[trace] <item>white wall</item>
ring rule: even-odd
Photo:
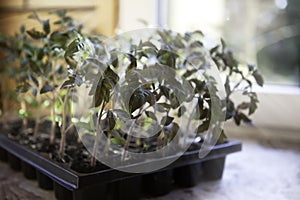
[[[150,25],[155,25],[157,17],[156,16],[156,0],[119,0],[119,20],[118,29],[123,32],[130,31],[142,28],[145,28],[145,24],[144,26],[139,20],[141,19],[144,20]]]

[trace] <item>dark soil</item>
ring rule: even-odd
[[[42,122],[39,126],[39,135],[36,141],[33,140],[33,136],[34,120],[28,120],[28,125],[25,130],[20,119],[15,121],[10,121],[8,125],[5,129],[0,130],[0,133],[6,133],[8,137],[21,144],[37,152],[41,155],[49,159],[54,160],[62,165],[75,171],[81,173],[87,173],[99,171],[110,168],[97,160],[95,168],[91,166],[91,154],[81,142],[78,142],[78,136],[75,128],[66,133],[66,138],[65,153],[63,158],[60,158],[58,154],[60,138],[60,131],[58,125],[56,128],[56,138],[55,145],[49,145],[49,134],[51,127],[51,121],[46,121]],[[144,152],[145,148],[141,146],[138,148],[132,140],[129,151],[140,152]],[[147,151],[155,151],[157,142],[155,140],[149,141],[143,141],[147,142],[148,146]],[[94,136],[87,134],[83,136],[86,140],[90,141],[91,146],[94,140]],[[201,143],[196,144],[192,144],[189,150],[195,150],[200,148]]]
[[[65,151],[64,157],[61,159],[58,154],[60,138],[60,131],[58,125],[56,128],[56,138],[55,145],[49,145],[49,134],[51,127],[51,121],[46,121],[42,122],[39,126],[39,135],[36,141],[33,140],[33,135],[34,121],[29,119],[27,128],[22,127],[22,122],[19,120],[17,120],[9,123],[5,130],[1,129],[1,133],[6,133],[9,138],[37,152],[41,155],[49,159],[54,160],[64,166],[80,173],[85,173],[98,171],[108,169],[108,167],[97,161],[95,167],[91,167],[91,155],[84,145],[78,141],[77,133],[73,130],[67,133]]]

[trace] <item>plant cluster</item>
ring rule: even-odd
[[[63,154],[64,141],[65,133],[67,129],[67,116],[70,109],[70,104],[69,99],[71,92],[68,88],[63,87],[63,83],[68,74],[66,70],[66,64],[64,58],[65,49],[81,30],[81,26],[76,25],[72,18],[67,15],[65,11],[56,11],[50,14],[55,14],[58,19],[52,24],[47,20],[43,20],[34,12],[29,18],[37,21],[40,25],[39,30],[35,29],[26,30],[26,27],[22,25],[18,33],[13,36],[6,36],[2,35],[0,39],[1,47],[5,64],[3,68],[13,70],[13,78],[16,83],[16,91],[20,94],[18,98],[21,105],[19,110],[19,114],[23,119],[23,129],[27,129],[27,118],[30,116],[31,110],[35,109],[35,124],[33,136],[33,142],[38,138],[38,131],[40,122],[45,118],[50,118],[52,123],[49,140],[49,145],[52,146],[55,144],[55,130],[57,122],[60,124],[61,144],[60,154]],[[50,116],[44,116],[40,109],[43,107],[49,107],[50,111]]]
[[[201,135],[209,130],[213,116],[220,116],[224,113],[224,121],[233,118],[238,126],[242,121],[249,124],[251,120],[246,116],[253,114],[257,107],[257,98],[256,93],[252,91],[252,83],[255,79],[258,85],[263,85],[262,77],[254,66],[250,65],[246,68],[241,66],[227,47],[223,39],[220,44],[207,52],[201,41],[203,34],[199,31],[182,34],[175,33],[165,30],[157,30],[148,39],[136,41],[129,37],[126,47],[121,47],[117,45],[106,45],[97,40],[87,42],[79,39],[75,41],[76,50],[84,52],[89,42],[97,53],[89,54],[86,60],[77,65],[79,58],[75,55],[74,46],[67,50],[72,66],[72,79],[66,81],[74,86],[80,86],[74,82],[84,83],[86,88],[90,88],[89,94],[93,97],[92,107],[96,107],[94,115],[97,119],[90,117],[86,123],[81,121],[77,126],[88,127],[87,132],[96,133],[93,151],[93,158],[97,153],[99,135],[105,134],[108,139],[106,145],[113,143],[123,146],[123,160],[130,145],[146,150],[154,144],[158,149],[174,139],[175,135],[185,131],[179,125],[179,120],[187,118],[197,125],[195,130],[189,130],[197,135]],[[216,79],[206,72],[212,67],[211,57],[218,69],[225,78],[225,87],[226,93],[223,99],[219,97]],[[249,101],[235,105],[230,96],[237,90],[242,90],[244,95],[249,98]],[[158,130],[155,136],[145,139],[140,139],[141,133],[150,131]],[[186,113],[188,102],[197,102],[193,113]],[[214,131],[221,128],[221,121],[214,120]],[[107,105],[116,104],[113,98],[121,99],[119,107],[115,105],[111,108]],[[223,143],[226,136],[223,131],[217,141]],[[123,43],[124,37],[116,38],[116,44]],[[96,71],[92,76],[89,71],[91,66]],[[214,114],[213,106],[219,107]],[[128,49],[125,53],[122,49]],[[248,109],[248,113],[242,112]],[[133,140],[132,135],[137,136]],[[223,111],[226,106],[226,113]],[[97,45],[92,45],[96,41]]]
[[[252,91],[253,80],[262,87],[263,80],[257,69],[252,65],[243,66],[234,58],[233,54],[226,46],[224,40],[217,46],[209,50],[205,48],[202,42],[203,35],[201,31],[188,32],[181,34],[166,30],[156,30],[148,38],[137,41],[133,38],[118,37],[111,44],[107,38],[81,33],[81,29],[64,11],[55,11],[59,18],[55,23],[58,28],[53,31],[48,20],[42,20],[35,14],[29,16],[41,23],[42,30],[27,30],[21,26],[20,33],[11,38],[1,37],[1,47],[7,51],[9,60],[14,62],[18,67],[14,68],[18,91],[22,100],[31,99],[32,105],[39,107],[44,104],[49,105],[52,124],[52,129],[49,135],[51,145],[55,144],[55,126],[57,122],[60,126],[61,141],[59,155],[63,158],[66,133],[72,125],[67,119],[71,119],[78,128],[84,129],[83,134],[89,134],[93,136],[93,147],[91,165],[95,167],[99,144],[104,145],[107,152],[115,145],[123,148],[122,157],[124,160],[130,148],[137,148],[143,152],[152,151],[164,147],[171,141],[177,139],[176,135],[184,135],[187,130],[193,133],[191,137],[201,136],[210,130],[210,125],[214,122],[214,129],[221,129],[222,121],[213,116],[224,116],[224,121],[233,118],[238,126],[241,122],[252,123],[248,117],[256,110],[258,101],[256,93]],[[71,100],[79,102],[83,96],[73,95],[82,88],[87,89],[90,100],[89,111],[86,115],[79,115],[71,112]],[[224,79],[225,95],[220,97],[216,79],[208,72],[215,64]],[[230,98],[234,92],[242,90],[249,101],[237,104]],[[39,137],[37,131],[42,116],[37,113],[33,140]],[[218,139],[219,144],[224,142],[225,135],[223,131]],[[107,141],[98,141],[104,134]],[[186,126],[186,128],[181,128],[181,122]],[[217,110],[213,110],[213,106],[217,106]]]

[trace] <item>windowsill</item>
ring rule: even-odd
[[[257,125],[251,126],[245,125],[237,126],[232,122],[226,122],[224,127],[226,135],[229,139],[234,140],[245,141],[250,140],[276,148],[284,148],[289,147],[289,149],[300,150],[299,146],[300,142],[300,137],[299,130],[295,129],[287,128],[269,127],[265,126],[255,126]]]
[[[257,86],[259,85],[254,85],[253,88],[255,92],[257,92],[259,101],[258,108],[254,114],[250,116],[255,126],[264,128],[265,129],[279,130],[290,131],[295,134],[300,135],[300,125],[299,121],[300,117],[300,87],[285,86],[271,85],[266,85],[263,87]],[[248,99],[245,99],[242,94],[235,93],[232,99],[236,102],[248,101]],[[244,112],[247,113],[246,109]]]
[[[257,85],[253,85],[253,87],[254,91],[258,93],[269,94],[285,94],[296,95],[300,95],[300,87],[294,86],[278,85],[270,84],[266,84],[262,87],[261,87]]]

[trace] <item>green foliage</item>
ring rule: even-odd
[[[220,51],[220,46],[217,46],[210,51],[211,55],[213,59],[217,65],[220,71],[226,74],[226,80],[224,86],[226,91],[227,97],[227,110],[226,119],[234,118],[235,124],[240,125],[241,121],[247,124],[251,124],[251,120],[249,118],[242,110],[248,110],[248,115],[253,114],[257,108],[258,99],[256,93],[252,91],[253,81],[254,79],[259,86],[263,86],[264,82],[262,75],[259,72],[254,66],[249,64],[247,67],[240,66],[238,62],[234,57],[232,52],[226,47],[224,40],[221,40],[222,45],[222,49]],[[248,97],[249,101],[247,102],[243,102],[236,106],[231,99],[232,94],[239,90],[243,91],[242,95]],[[231,85],[232,82],[235,85]]]
[[[76,124],[93,135],[106,134],[113,145],[122,145],[126,151],[132,141],[131,137],[132,133],[136,134],[136,126],[141,127],[145,130],[158,128],[159,132],[152,138],[156,139],[158,148],[172,139],[180,129],[178,120],[190,118],[187,105],[191,102],[197,103],[192,122],[198,125],[194,133],[201,134],[207,131],[214,120],[214,116],[223,114],[212,109],[213,105],[218,106],[221,111],[226,105],[226,120],[233,119],[237,125],[243,123],[252,124],[248,116],[254,113],[257,108],[258,99],[256,93],[252,91],[253,80],[262,87],[264,81],[258,70],[252,65],[242,66],[235,58],[223,39],[217,46],[207,51],[202,42],[203,33],[200,31],[188,32],[183,35],[166,30],[159,30],[150,38],[143,41],[135,42],[132,38],[128,39],[120,38],[122,42],[127,41],[130,50],[126,52],[119,51],[118,47],[107,43],[106,38],[81,33],[81,25],[77,26],[75,22],[63,11],[54,11],[59,18],[57,22],[52,23],[48,20],[42,20],[35,13],[29,17],[40,22],[40,27],[29,30],[22,26],[19,33],[12,37],[0,37],[0,47],[5,51],[7,67],[12,64],[19,66],[14,73],[17,84],[17,92],[26,94],[36,98],[35,104],[40,105],[45,100],[49,101],[55,113],[51,116],[53,120],[60,119],[62,136],[63,136],[66,118],[70,108],[70,93],[81,87],[86,87],[89,91],[88,96],[93,99],[90,116],[83,121],[77,120]],[[220,72],[224,77],[225,99],[222,99],[217,95],[218,91],[216,79],[207,73],[211,64],[209,58],[213,60]],[[243,93],[249,100],[238,104],[231,99],[232,94],[241,89]],[[117,92],[121,92],[120,104],[122,108],[114,109],[110,107]],[[147,139],[135,139],[136,145],[148,146]],[[225,135],[223,131],[218,142],[224,141]],[[96,149],[98,140],[95,140]]]
[[[257,107],[258,100],[256,94],[252,91],[253,79],[258,85],[263,86],[263,78],[252,64],[245,68],[235,59],[233,54],[227,47],[225,41],[221,38],[221,44],[209,50],[207,55],[202,41],[203,33],[198,31],[181,34],[175,34],[170,31],[161,30],[151,37],[158,38],[159,43],[154,43],[151,38],[136,44],[129,38],[128,43],[130,51],[126,52],[119,52],[113,47],[107,47],[99,40],[82,35],[73,41],[69,46],[65,57],[71,68],[78,72],[83,71],[83,67],[92,63],[98,69],[93,75],[89,74],[78,73],[86,86],[91,88],[89,95],[93,97],[93,107],[105,107],[111,100],[111,96],[113,96],[121,75],[117,68],[121,66],[125,67],[125,79],[121,86],[120,91],[124,91],[121,96],[131,94],[123,103],[128,105],[121,110],[109,110],[118,120],[114,121],[117,125],[109,132],[113,131],[111,140],[113,144],[125,145],[124,140],[130,136],[121,131],[120,127],[130,121],[132,127],[138,124],[147,127],[148,122],[155,123],[161,126],[161,130],[171,130],[166,127],[178,127],[176,118],[186,117],[186,108],[184,104],[197,98],[198,106],[196,118],[199,124],[195,133],[201,134],[209,129],[212,116],[219,113],[212,113],[212,102],[221,102],[220,108],[226,105],[226,120],[233,119],[238,126],[242,122],[252,124],[248,116],[254,113]],[[224,100],[215,95],[218,91],[215,79],[204,74],[208,67],[208,56],[211,57],[220,71],[225,77],[224,85],[226,96]],[[93,46],[95,51],[103,51],[102,59],[92,55],[86,59],[86,65],[81,65],[76,61],[81,59],[75,53],[87,51],[87,45]],[[231,98],[232,94],[238,90],[242,90],[244,95],[248,97],[249,101],[235,105]],[[171,131],[165,131],[158,134],[158,139],[168,138],[169,141],[175,134]],[[218,142],[224,141],[225,135],[223,131]],[[178,77],[180,73],[186,82],[182,82]],[[102,115],[98,115],[99,120],[106,123],[107,119],[100,119]],[[191,86],[192,91],[187,91],[187,85]],[[95,76],[99,79],[95,84]],[[82,38],[89,38],[83,41]],[[155,80],[150,81],[155,76]],[[248,111],[246,115],[243,111]]]
[[[36,13],[31,14],[28,18],[37,21],[40,26],[27,30],[23,24],[18,32],[13,36],[1,36],[0,41],[0,47],[4,57],[5,68],[13,70],[12,74],[17,86],[15,91],[23,94],[18,97],[23,106],[19,113],[22,113],[22,117],[29,117],[23,113],[27,113],[27,108],[22,108],[28,106],[34,109],[38,107],[42,107],[43,102],[49,102],[51,112],[52,126],[50,137],[50,143],[54,145],[55,133],[55,126],[57,121],[61,127],[62,141],[64,140],[63,136],[66,126],[66,116],[70,109],[69,102],[70,88],[74,85],[65,83],[68,76],[67,65],[65,57],[67,47],[80,31],[82,27],[76,25],[72,18],[67,15],[65,11],[52,12],[58,16],[58,21],[52,23],[47,18],[46,20],[40,19]],[[37,111],[36,118],[37,121],[35,131],[38,130],[37,126],[41,116],[40,111]],[[33,103],[25,100],[32,96],[37,100]],[[35,140],[38,136],[34,133]],[[62,147],[65,142],[61,142]]]

